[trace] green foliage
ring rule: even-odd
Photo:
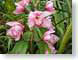
[[[37,9],[41,11],[44,11],[46,9],[42,7],[45,7],[46,1],[41,0],[39,4],[38,5]]]
[[[27,50],[28,46],[28,43],[24,41],[20,41],[16,43],[14,47],[10,53],[13,54],[25,54]]]
[[[72,24],[71,22],[69,26],[68,26],[64,36],[62,40],[61,44],[59,48],[58,53],[60,53],[64,52],[65,47],[72,36]],[[68,36],[69,36],[69,37],[68,38]]]
[[[7,11],[5,11],[9,13],[12,14],[12,12],[15,8],[15,6],[13,0],[5,0],[5,7]]]
[[[23,40],[28,41],[30,41],[32,34],[32,32],[28,31],[29,32],[25,32],[23,38]]]
[[[49,49],[47,44],[43,41],[42,41],[38,43],[37,43],[39,50],[36,52],[39,54],[45,54],[45,51],[48,50],[50,54],[50,49]]]

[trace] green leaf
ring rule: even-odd
[[[38,52],[41,54],[44,54],[46,50],[48,50],[50,54],[50,48],[49,50],[48,45],[43,41],[39,41],[41,42],[37,43],[39,50]]]
[[[41,39],[46,29],[44,28],[39,28],[41,29],[37,28],[34,28],[34,29],[38,34]]]
[[[30,3],[27,7],[26,5],[26,9],[27,11],[31,11],[32,9],[32,5]]]
[[[32,0],[32,4],[35,4],[36,2],[36,0]]]
[[[64,49],[72,36],[72,24],[71,22],[69,26],[68,26],[63,38],[61,42],[61,44],[59,48],[58,53],[63,53],[64,51]]]
[[[34,40],[36,41],[40,41],[40,38],[37,32],[38,31],[34,31]]]
[[[9,36],[8,38],[9,39],[8,44],[8,53],[9,51],[9,50],[11,46],[12,42],[12,40]]]
[[[25,54],[27,50],[28,46],[28,42],[22,41],[18,41],[20,42],[17,42],[13,49],[10,53],[13,54]]]
[[[25,32],[23,38],[25,41],[29,41],[31,39],[32,33],[33,32],[27,31],[29,32]]]
[[[55,31],[59,34],[60,33],[59,37],[60,36],[63,36],[64,30],[64,20],[63,22],[57,25],[56,27],[57,31]],[[61,13],[57,14],[54,14],[55,20],[55,24],[57,24],[62,18]]]
[[[6,28],[4,25],[0,25],[0,31],[3,30],[7,29]]]
[[[43,0],[39,1],[39,3],[37,7],[38,10],[43,11],[46,9],[44,8],[46,3],[46,1],[41,1]]]
[[[12,14],[12,12],[15,8],[15,6],[13,0],[5,0],[5,8],[7,9],[6,14],[7,12],[11,14]]]

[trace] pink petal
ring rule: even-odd
[[[29,18],[28,23],[30,28],[31,27],[35,26],[40,25],[42,21],[41,22],[40,18],[38,19],[36,18],[40,16],[41,12],[40,11],[36,11],[34,12],[30,12],[29,16],[28,20]]]
[[[22,14],[25,10],[23,9],[25,8],[21,6],[17,6],[15,11],[12,13],[17,14]]]
[[[21,32],[17,30],[13,27],[11,28],[7,31],[7,35],[10,36],[16,40],[19,36],[20,39]]]
[[[19,32],[18,33],[15,39],[15,41],[21,40],[20,39],[22,34]]]
[[[45,35],[44,40],[47,41],[51,39],[50,35]]]
[[[33,12],[30,12],[28,19],[28,24],[30,28],[33,27],[34,27],[35,23],[34,21],[35,17]]]
[[[19,24],[21,24],[15,21],[11,22],[6,23],[6,25],[13,26],[14,26]]]
[[[30,0],[22,0],[17,3],[15,3],[16,6],[20,5],[20,6],[24,7],[24,6],[29,4]]]
[[[56,35],[52,34],[51,37],[50,42],[54,45],[59,39]]]
[[[45,18],[43,21],[42,27],[47,28],[48,28],[48,29],[52,27],[51,19]]]
[[[55,32],[53,29],[51,29],[47,31],[46,30],[45,35],[49,35]]]
[[[56,52],[56,51],[55,47],[51,44],[49,42],[48,46],[51,50],[51,51],[54,55]]]
[[[42,22],[42,20],[41,19],[37,20],[39,19],[35,19],[35,24],[38,26],[40,26]]]
[[[14,4],[16,5],[16,10],[12,13],[17,14],[21,14],[26,10],[24,9],[26,5],[27,6],[29,4],[30,0],[22,0],[19,2]]]
[[[44,11],[41,16],[42,17],[46,17],[52,14],[51,12],[45,11]]]
[[[51,13],[52,11],[52,13],[55,12],[55,8],[53,6],[53,2],[52,1],[48,1],[46,4],[45,9],[49,12]]]

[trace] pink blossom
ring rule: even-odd
[[[28,20],[29,18],[28,23],[28,24],[30,28],[35,27],[41,27],[48,28],[48,29],[52,27],[53,27],[51,21],[51,17],[48,17],[48,15],[51,15],[47,12],[36,11],[34,12],[30,12],[29,16]],[[47,13],[47,14],[46,15],[46,13]]]
[[[52,53],[56,53],[56,51],[53,45],[57,42],[59,38],[57,36],[52,33],[56,32],[52,29],[50,29],[50,30],[44,33],[44,37],[43,40],[47,43],[49,48],[51,49]]]
[[[51,50],[51,53],[55,54],[57,52],[55,48],[52,43],[48,42],[50,41],[45,41],[46,44],[48,44],[48,46]],[[48,51],[45,51],[46,54],[48,54]]]
[[[7,35],[13,38],[14,39],[16,40],[14,41],[18,41],[21,37],[23,33],[24,27],[23,25],[17,22],[9,22],[7,23],[6,24],[12,27],[7,31]]]
[[[51,50],[51,53],[55,54],[57,52],[55,48],[52,44],[49,43],[48,46]]]
[[[54,13],[55,12],[55,8],[53,6],[53,1],[48,1],[46,4],[45,8],[46,10],[47,11],[51,13]]]
[[[16,7],[16,11],[15,9],[14,14],[23,14],[21,13],[25,12],[25,6],[27,6],[29,4],[30,0],[21,0],[20,2],[16,3],[15,2]]]
[[[44,33],[44,39],[42,40],[48,41],[54,45],[58,40],[59,39],[56,35],[52,34],[56,31],[53,30],[49,31],[51,30],[48,31]]]

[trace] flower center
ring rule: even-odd
[[[36,19],[39,19],[41,17],[37,16],[36,15]]]

